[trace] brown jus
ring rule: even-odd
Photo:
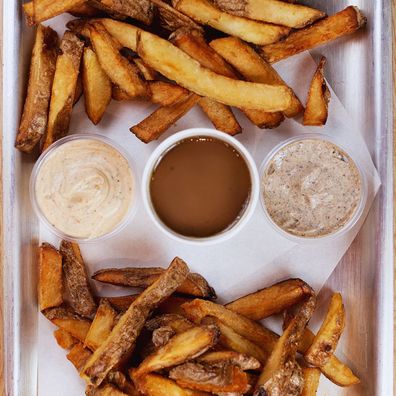
[[[177,233],[185,236],[202,238],[215,235],[227,229],[241,216],[249,199],[251,188],[251,180],[249,170],[245,161],[239,152],[227,143],[215,138],[202,136],[185,139],[179,142],[166,152],[156,165],[151,178],[150,189],[151,200],[156,213],[162,222],[168,227]]]

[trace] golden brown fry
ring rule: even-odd
[[[338,38],[355,32],[366,24],[366,19],[357,7],[350,6],[336,14],[328,17],[306,28],[292,32],[286,39],[280,42],[263,46],[260,52],[264,59],[271,63],[276,62],[299,53],[327,43]]]
[[[155,267],[132,267],[128,268],[117,268],[103,269],[98,271],[93,274],[92,278],[98,281],[105,283],[122,286],[146,288],[152,284],[165,272],[165,268]],[[177,290],[177,292],[203,298],[217,298],[214,290],[202,276],[196,273],[190,273],[185,281]]]
[[[131,97],[148,97],[149,93],[147,85],[140,77],[135,68],[130,62],[119,53],[119,44],[114,40],[103,26],[99,23],[95,23],[95,25],[89,27],[90,33],[90,38],[95,52],[102,68],[112,82],[117,85]]]
[[[76,17],[83,17],[88,18],[97,17],[103,14],[101,11],[85,2],[85,3],[76,6],[67,11],[69,12],[69,13]]]
[[[91,321],[82,318],[76,314],[72,310],[62,307],[57,307],[55,308],[50,308],[44,311],[43,313],[49,321],[50,321],[54,324],[70,334],[77,339],[83,343],[91,325]]]
[[[225,33],[238,37],[246,41],[259,45],[263,45],[276,42],[285,37],[289,34],[290,29],[285,27],[255,21],[226,13],[217,8],[206,0],[174,0],[173,2],[176,9],[187,15],[197,22],[210,26]]]
[[[322,11],[301,5],[294,5],[281,2],[283,1],[273,0],[214,0],[214,3],[222,10],[231,14],[247,18],[276,24],[286,26],[292,28],[302,28],[327,15]]]
[[[69,361],[74,365],[78,372],[80,372],[89,358],[92,354],[92,353],[89,349],[85,348],[83,344],[81,343],[77,343],[70,351],[66,356]]]
[[[329,359],[327,363],[320,368],[321,372],[331,381],[339,386],[345,387],[360,383],[360,379],[356,376],[348,366],[336,358],[333,354]]]
[[[69,350],[77,343],[78,343],[78,340],[69,333],[61,328],[54,331],[54,336],[57,342],[57,343],[61,348]]]
[[[220,39],[214,40],[209,45],[216,51],[228,62],[234,67],[236,68],[241,75],[249,81],[273,85],[282,85],[288,87],[273,67],[264,60],[249,46],[237,38],[233,37],[228,37]],[[303,106],[293,91],[291,105],[283,111],[284,115],[288,117],[294,117],[303,111]]]
[[[190,93],[186,97],[170,106],[162,106],[160,107],[143,120],[130,128],[130,131],[134,133],[140,140],[146,143],[156,140],[178,120],[186,114],[193,106],[199,102],[200,96]]]
[[[283,395],[296,396],[300,395],[303,387],[303,381],[301,368],[296,361],[296,354],[299,341],[314,311],[316,303],[316,298],[313,294],[300,307],[296,315],[290,322],[283,334],[279,339],[274,348],[259,378],[256,388],[255,395],[264,395],[273,396],[282,394]]]
[[[199,62],[189,56],[184,52],[169,42],[161,38],[150,33],[141,31],[138,35],[137,52],[142,59],[151,66],[165,76],[199,95],[206,96],[225,104],[230,105],[234,105],[238,107],[259,109],[271,112],[285,110],[290,106],[292,95],[291,90],[284,86],[280,86],[254,83],[231,79],[217,74],[210,70],[201,66]]]
[[[63,271],[65,279],[65,283],[69,293],[70,303],[75,312],[84,317],[93,318],[96,312],[97,307],[89,282],[85,265],[78,244],[62,240],[60,247],[60,252],[63,258]]]
[[[45,0],[33,0],[34,15],[34,19],[35,23],[38,23],[47,20],[63,13],[67,12],[75,7],[82,6],[85,2],[85,0],[65,0],[61,1]]]
[[[83,94],[83,86],[81,74],[80,73],[77,79],[75,92],[73,102],[73,106],[77,104]]]
[[[247,317],[253,320],[261,320],[272,315],[282,312],[286,309],[300,302],[306,297],[314,293],[311,287],[303,281],[299,279],[289,279],[247,295],[227,304],[226,307],[231,310]]]
[[[178,385],[173,381],[169,379],[156,374],[149,374],[142,377],[134,381],[141,393],[148,396],[168,396],[172,395],[183,396],[209,396],[209,394],[205,392],[197,391],[192,390],[183,388]]]
[[[112,94],[111,82],[101,67],[96,55],[92,49],[87,47],[84,50],[82,73],[86,112],[89,118],[95,125],[99,123],[105,112],[107,107],[111,100]]]
[[[198,323],[206,316],[213,316],[217,318],[226,325],[233,329],[237,333],[258,345],[260,345],[266,352],[270,353],[277,342],[278,336],[274,333],[261,325],[218,304],[204,300],[196,299],[192,301],[181,305],[185,312],[186,317],[196,323]]]
[[[143,361],[135,372],[135,379],[151,372],[178,365],[195,358],[201,355],[218,342],[219,332],[217,326],[202,326],[200,327],[193,327],[171,338],[168,343],[157,350]]]
[[[28,26],[31,26],[35,25],[34,14],[34,8],[33,1],[30,1],[30,2],[22,4],[22,6],[25,16],[26,21]]]
[[[136,48],[137,32],[141,30],[134,26],[127,23],[122,22],[107,18],[97,19],[96,21],[101,23],[113,38],[122,46],[130,49],[136,52]]]
[[[117,313],[111,306],[107,299],[102,298],[93,320],[91,326],[85,339],[84,345],[93,351],[95,351],[107,338],[110,334],[115,324]]]
[[[324,67],[326,63],[326,58],[322,57],[314,75],[310,85],[306,107],[303,119],[303,124],[309,126],[322,126],[326,124],[328,113],[328,105],[331,95],[326,83],[324,76]]]
[[[43,243],[40,247],[39,260],[39,272],[38,295],[40,310],[42,311],[48,308],[60,306],[63,302],[63,290],[62,267],[62,257],[54,247],[47,243]]]
[[[185,280],[189,272],[188,267],[184,261],[176,257],[172,262],[168,269],[132,303],[126,312],[120,319],[105,342],[96,350],[85,366],[81,375],[88,383],[96,386],[100,385],[108,373],[124,359],[130,355],[134,348],[135,342],[141,331],[147,318],[152,310],[173,293]]]
[[[267,360],[269,353],[265,350],[263,345],[257,345],[253,342],[235,332],[231,327],[224,324],[218,318],[209,316],[203,319],[201,323],[207,324],[211,324],[216,325],[219,329],[221,333],[219,343],[224,347],[236,352],[250,356],[258,360],[261,364],[265,364]]]
[[[48,120],[48,126],[43,146],[43,151],[57,140],[65,136],[68,132],[76,88],[77,81],[80,69],[80,65],[84,43],[72,32],[66,30],[60,45],[60,54],[57,59],[55,73],[52,88]]]
[[[172,369],[169,373],[169,377],[177,382],[178,385],[186,388],[209,392],[217,394],[219,393],[232,392],[243,394],[249,390],[249,386],[247,374],[242,371],[238,366],[230,364],[229,362],[215,365],[210,365],[191,362],[187,362]]]
[[[93,387],[88,387],[88,391],[87,389],[86,394],[88,396],[129,396],[127,395],[137,396],[139,395],[136,390],[136,393],[125,393],[122,391],[117,387],[111,384],[106,384],[97,388]]]
[[[319,369],[317,368],[303,368],[304,387],[302,391],[301,396],[316,396],[320,378],[321,373]]]
[[[143,76],[147,81],[151,81],[158,80],[159,76],[159,73],[158,73],[139,58],[134,58],[134,62],[139,69]]]
[[[210,351],[200,356],[197,360],[200,362],[208,364],[213,364],[225,362],[229,362],[240,367],[243,370],[256,370],[260,368],[260,364],[259,360],[249,355],[233,351],[227,351]]]
[[[46,131],[48,119],[48,111],[51,93],[51,89],[54,77],[57,52],[58,37],[56,32],[49,27],[39,25],[37,28],[36,36],[31,58],[29,77],[28,88],[18,134],[16,140],[15,147],[24,152],[30,153],[40,140]]]
[[[345,312],[341,295],[338,293],[334,293],[332,297],[326,317],[314,339],[311,345],[304,355],[305,360],[311,364],[320,367],[326,364],[331,356],[333,355],[345,325]]]

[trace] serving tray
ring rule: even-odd
[[[362,385],[348,389],[331,388],[332,395],[392,395],[393,375],[393,248],[392,144],[391,55],[391,0],[358,0],[354,1],[317,0],[304,2],[322,9],[331,14],[351,4],[357,5],[368,16],[369,24],[365,31],[360,33],[359,41],[349,37],[312,52],[328,56],[327,79],[365,139],[382,181],[382,187],[358,236],[322,290],[321,297],[325,300],[329,290],[340,290],[346,302],[348,317],[340,352],[349,357],[362,380]],[[26,72],[29,64],[32,36],[32,30],[26,27],[21,11],[21,2],[11,0],[3,3],[3,37],[4,41],[3,62],[4,83],[3,88],[3,198],[4,328],[6,395],[15,396],[49,395],[40,391],[38,350],[39,338],[43,336],[40,331],[36,301],[36,248],[40,237],[38,224],[29,202],[28,183],[31,169],[35,158],[22,155],[14,149],[14,142],[26,85]],[[43,374],[51,377],[51,371]]]

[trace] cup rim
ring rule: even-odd
[[[281,142],[272,148],[270,152],[266,155],[259,168],[260,182],[260,196],[259,198],[263,212],[267,221],[272,227],[275,230],[283,236],[292,241],[299,244],[309,244],[337,239],[353,228],[362,216],[367,200],[368,189],[366,176],[361,166],[354,155],[341,144],[333,137],[326,134],[316,133],[305,133],[305,134],[289,138]],[[359,203],[350,219],[339,229],[332,233],[316,237],[305,237],[292,234],[286,231],[277,224],[272,218],[268,212],[264,200],[264,191],[263,180],[264,173],[268,165],[278,151],[293,143],[304,140],[313,140],[311,139],[321,140],[328,142],[336,146],[347,154],[351,158],[357,169],[360,177],[361,187],[361,193]]]
[[[231,238],[241,231],[244,226],[248,223],[253,214],[256,207],[259,196],[259,177],[257,167],[255,162],[251,155],[242,143],[233,137],[215,129],[214,128],[191,128],[177,132],[165,140],[153,151],[148,160],[144,169],[142,180],[142,195],[145,208],[154,224],[165,234],[169,237],[174,240],[192,245],[206,246],[221,243]],[[202,238],[185,236],[174,231],[161,221],[157,214],[151,202],[150,191],[150,181],[153,170],[164,153],[179,142],[185,139],[199,136],[204,136],[216,138],[229,144],[241,154],[245,162],[248,167],[251,179],[251,192],[250,197],[242,216],[238,219],[228,228],[212,236]]]
[[[30,178],[29,189],[30,200],[35,213],[39,219],[46,227],[50,231],[58,237],[65,240],[78,243],[94,243],[100,241],[106,240],[120,233],[132,219],[136,213],[137,207],[137,192],[139,188],[138,181],[135,172],[135,166],[129,154],[115,141],[105,136],[95,134],[81,133],[69,135],[58,140],[48,147],[40,156],[37,160],[32,170]],[[118,152],[127,162],[131,173],[133,190],[130,204],[127,212],[122,220],[110,231],[97,237],[91,238],[82,238],[72,236],[60,230],[49,222],[38,203],[35,191],[36,180],[40,170],[46,159],[56,150],[61,146],[75,140],[92,140],[99,141],[108,145]]]

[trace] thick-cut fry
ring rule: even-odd
[[[300,302],[309,295],[313,294],[313,291],[310,286],[300,279],[291,279],[274,284],[271,286],[247,295],[227,304],[226,307],[231,310],[247,317],[253,320],[261,320],[272,315],[282,312],[286,309]]]
[[[276,42],[285,37],[289,34],[290,29],[285,27],[255,21],[229,14],[222,11],[206,0],[174,0],[173,3],[176,9],[187,15],[197,22],[210,26],[225,33],[238,37],[246,41],[259,45],[264,45]]]
[[[102,68],[112,82],[117,85],[131,97],[147,97],[149,93],[147,85],[140,77],[131,63],[119,53],[119,46],[110,35],[107,31],[100,23],[96,23],[95,26],[90,26],[90,38],[95,52]]]
[[[217,343],[219,335],[219,329],[215,326],[202,326],[200,327],[194,327],[182,333],[175,335],[167,344],[160,348],[144,360],[135,372],[135,379],[145,374],[181,364],[191,359],[193,359],[203,354]]]
[[[62,329],[56,329],[58,330],[54,331],[54,336],[57,342],[57,343],[61,348],[69,350],[70,349],[77,343],[78,343],[78,340],[71,335],[71,334],[66,331]]]
[[[214,40],[209,44],[216,51],[226,60],[241,73],[241,75],[249,81],[273,85],[282,85],[287,86],[273,67],[264,60],[249,46],[237,38],[233,37],[228,37],[221,39]],[[292,118],[303,111],[303,107],[297,96],[293,93],[290,107],[283,111],[284,115]]]
[[[92,278],[103,283],[109,283],[114,285],[134,287],[146,288],[152,284],[165,272],[165,268],[155,267],[143,268],[135,267],[128,268],[113,268],[100,270],[94,273]],[[217,298],[214,290],[202,276],[196,273],[190,273],[185,281],[177,290],[177,292],[203,298]]]
[[[174,332],[178,334],[186,331],[195,326],[194,324],[184,317],[180,315],[174,314],[165,314],[160,316],[155,317],[146,322],[145,326],[148,330],[153,331],[157,329],[165,326],[171,328]]]
[[[228,362],[222,364],[212,365],[191,362],[187,362],[172,369],[169,373],[169,377],[177,382],[180,386],[193,389],[219,394],[219,393],[232,392],[243,394],[249,390],[248,376],[239,367]]]
[[[115,324],[115,320],[117,315],[116,311],[113,309],[107,299],[101,299],[100,303],[85,340],[85,346],[93,351],[97,349],[107,338],[110,334]]]
[[[224,306],[205,300],[196,299],[192,301],[184,304],[182,306],[187,317],[188,318],[198,324],[205,316],[213,316],[217,318],[226,325],[233,329],[237,333],[258,345],[259,345],[267,352],[271,352],[277,341],[278,337],[276,334],[257,323],[224,307]]]
[[[313,295],[304,302],[299,309],[296,315],[290,322],[283,334],[279,339],[274,348],[259,378],[256,388],[255,395],[264,395],[273,396],[277,395],[300,396],[303,386],[302,371],[296,360],[296,354],[299,341],[314,311],[316,303],[316,297]]]
[[[83,86],[81,74],[80,73],[77,79],[75,92],[73,102],[73,106],[76,105],[83,94]]]
[[[256,20],[268,22],[285,26],[292,28],[302,28],[325,16],[324,12],[306,6],[289,4],[276,0],[214,0],[214,2],[218,7],[224,11],[238,16]]]
[[[304,387],[302,391],[301,396],[316,396],[320,378],[321,373],[319,369],[317,368],[303,368]]]
[[[305,360],[311,364],[320,367],[327,363],[331,355],[333,355],[345,325],[345,312],[341,295],[338,293],[334,293],[332,297],[326,317],[314,339],[311,345],[304,355]]]
[[[119,389],[127,395],[132,396],[138,396],[140,395],[136,389],[134,385],[122,372],[118,371],[113,371],[108,374],[107,379],[110,383],[114,384]]]
[[[132,25],[122,22],[114,20],[107,18],[97,19],[96,21],[100,22],[114,39],[122,46],[130,49],[136,52],[137,33],[140,29]]]
[[[303,124],[309,126],[322,126],[326,124],[328,113],[328,105],[331,95],[326,83],[324,76],[324,67],[326,63],[326,58],[322,57],[310,85],[306,107],[303,119]]]
[[[39,260],[39,272],[38,295],[40,310],[42,311],[48,308],[60,306],[63,302],[63,290],[62,267],[62,257],[54,247],[47,243],[43,243],[40,247]]]
[[[209,316],[203,319],[201,323],[207,324],[211,324],[215,325],[219,328],[220,332],[220,339],[219,341],[222,346],[236,352],[251,356],[258,360],[261,364],[265,364],[267,360],[269,353],[265,350],[265,346],[260,344],[260,346],[240,335],[236,332],[230,327],[221,322],[218,318]]]
[[[79,343],[74,346],[66,356],[69,361],[74,365],[78,372],[82,369],[89,358],[92,354],[92,353],[89,349],[85,348],[83,344]]]
[[[260,368],[260,362],[255,358],[251,356],[237,352],[233,351],[210,351],[200,356],[197,360],[200,362],[208,364],[213,364],[225,362],[229,362],[240,367],[243,370],[256,370]]]
[[[60,246],[60,252],[63,258],[63,269],[65,280],[65,284],[69,292],[70,299],[70,303],[75,312],[84,317],[93,318],[96,312],[97,307],[89,282],[85,265],[78,244],[63,240]]]
[[[296,54],[327,43],[338,38],[354,32],[363,27],[366,23],[366,19],[357,7],[350,6],[336,14],[328,17],[306,28],[292,32],[286,39],[278,43],[271,44],[261,47],[260,53],[267,62],[273,63]]]
[[[360,383],[360,379],[356,376],[348,366],[336,358],[333,354],[329,359],[327,363],[320,368],[321,372],[331,381],[336,384],[340,386],[345,387],[353,385]]]
[[[184,261],[179,258],[175,258],[167,270],[131,304],[129,308],[126,312],[120,319],[105,342],[96,350],[85,366],[82,373],[82,377],[89,383],[96,386],[100,385],[106,376],[110,371],[133,351],[136,340],[142,329],[147,318],[152,310],[156,308],[159,304],[173,293],[185,280],[189,272],[188,267]]]
[[[94,0],[93,4],[97,7],[107,12],[114,13],[121,16],[128,17],[138,20],[148,25],[151,24],[153,18],[154,12],[153,5],[150,0]]]
[[[35,41],[32,53],[29,76],[28,88],[18,134],[16,140],[15,147],[24,152],[30,153],[40,140],[46,131],[48,119],[48,110],[50,101],[51,91],[55,70],[58,38],[57,33],[49,27],[39,25],[37,29]]]
[[[80,6],[84,4],[86,0],[65,0],[61,1],[45,0],[33,0],[34,15],[34,19],[35,23],[38,23],[54,17],[63,13],[67,12],[75,7]]]
[[[22,6],[25,16],[27,25],[30,26],[31,26],[35,25],[34,14],[34,8],[33,1],[30,1],[30,2],[22,4]]]
[[[82,76],[83,76],[83,84],[86,114],[95,125],[99,123],[102,118],[111,99],[112,92],[111,83],[101,66],[94,51],[88,47],[84,49]]]
[[[238,107],[259,109],[271,112],[285,110],[290,106],[292,95],[291,90],[284,86],[279,86],[247,82],[228,78],[215,73],[208,69],[201,66],[199,62],[189,56],[184,52],[169,42],[161,38],[150,33],[141,31],[138,35],[137,52],[142,59],[151,66],[165,76],[199,95],[206,96],[229,105],[234,105]]]
[[[67,11],[74,16],[79,17],[83,17],[88,18],[97,17],[103,14],[100,10],[90,5],[86,2],[86,3],[79,5],[75,6],[69,10]]]
[[[139,378],[135,383],[142,394],[149,396],[168,396],[172,395],[177,396],[207,396],[211,395],[205,392],[204,392],[182,388],[173,381],[169,379],[156,374],[149,374]]]
[[[57,140],[65,136],[68,132],[75,93],[84,43],[72,32],[66,30],[60,45],[60,54],[57,59],[55,73],[52,88],[48,120],[48,126],[43,146],[43,151]]]
[[[170,106],[161,106],[151,114],[139,123],[131,127],[130,131],[134,133],[140,140],[146,143],[156,140],[178,120],[186,114],[194,105],[198,103],[201,98],[197,95],[190,93],[184,98]]]
[[[134,58],[133,60],[136,65],[139,69],[143,76],[147,81],[151,81],[158,80],[159,76],[159,73],[158,73],[139,58]]]
[[[69,309],[61,307],[56,308],[49,308],[43,312],[47,319],[51,321],[54,324],[70,334],[77,339],[83,343],[91,325],[91,321],[82,318]]]

